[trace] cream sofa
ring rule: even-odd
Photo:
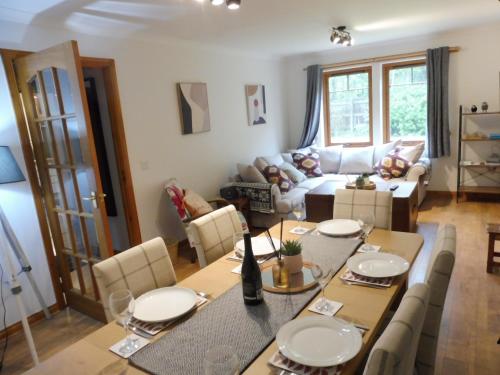
[[[336,167],[331,159],[322,161],[320,152],[320,161],[322,165],[328,166],[322,177],[307,178],[300,182],[296,183],[294,188],[286,193],[282,193],[277,185],[268,184],[260,182],[253,182],[243,181],[240,175],[235,176],[232,184],[238,187],[241,194],[245,194],[246,189],[253,187],[263,189],[264,193],[257,195],[267,197],[271,200],[265,210],[261,208],[262,202],[253,203],[250,195],[252,225],[258,227],[268,227],[278,222],[281,217],[290,218],[293,205],[297,202],[304,201],[305,193],[317,187],[326,181],[336,181],[343,183],[355,180],[362,172],[356,160],[352,160],[349,166],[346,160],[345,167],[342,161],[342,155],[346,158],[365,158],[364,164],[370,163],[370,180],[377,182],[385,181],[372,169],[374,165],[391,150],[397,146],[398,142],[391,143],[373,147],[373,155],[371,161],[368,151],[359,153],[357,149],[339,148],[341,156]],[[420,158],[410,168],[404,177],[390,179],[387,183],[396,184],[401,181],[416,181],[418,188],[418,200],[420,205],[425,197],[427,184],[430,178],[430,161],[425,158]],[[292,153],[298,151],[303,153],[318,152],[329,149],[333,150],[335,147],[325,148],[313,147],[299,150],[292,150],[288,152],[270,156],[257,157],[253,164],[261,173],[267,165],[285,166],[292,163]]]

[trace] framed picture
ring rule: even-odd
[[[258,84],[256,85],[246,85],[245,88],[247,104],[249,126],[267,124],[267,113],[265,91],[265,86]]]
[[[206,132],[210,130],[210,118],[208,101],[207,83],[178,83],[177,86],[182,135]]]

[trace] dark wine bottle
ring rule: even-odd
[[[263,295],[262,284],[261,271],[253,253],[250,233],[245,233],[244,238],[245,252],[241,272],[243,295],[244,303],[248,305],[256,305],[263,302]]]

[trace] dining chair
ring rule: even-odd
[[[409,375],[413,374],[418,343],[429,301],[430,293],[430,289],[428,285],[423,283],[418,283],[407,290],[398,308],[387,327],[379,338],[375,343],[369,355],[363,374],[366,375]]]
[[[213,262],[234,249],[233,238],[234,233],[243,233],[240,219],[234,205],[230,205],[214,211],[194,220],[190,224],[190,230],[197,254],[200,266],[202,268]]]
[[[390,230],[392,226],[392,192],[388,191],[365,190],[351,189],[336,189],[335,194],[333,219],[355,219],[363,214],[373,214],[375,219],[374,227],[384,229]]]
[[[418,348],[416,362],[416,367],[419,375],[433,375],[441,320],[448,288],[455,261],[456,249],[456,229],[454,225],[447,224],[441,226],[438,230],[437,238],[432,251],[426,274],[425,281],[430,286],[430,301],[428,310],[426,314],[422,332]]]
[[[174,269],[164,241],[161,237],[157,237],[100,262],[93,266],[96,281],[108,323],[114,319],[109,309],[109,295],[113,292],[120,289],[129,289],[135,298],[152,289],[170,286],[176,284],[176,277]]]

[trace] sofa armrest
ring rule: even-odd
[[[281,193],[277,184],[263,183],[234,182],[230,184],[236,188],[240,196],[244,196],[249,198],[250,210],[253,211],[267,213],[275,213],[275,203],[281,199]]]
[[[419,181],[419,179],[424,178],[425,181],[428,181],[430,179],[431,171],[431,161],[427,158],[421,158],[418,162],[412,165],[407,173],[406,178],[407,181]]]

